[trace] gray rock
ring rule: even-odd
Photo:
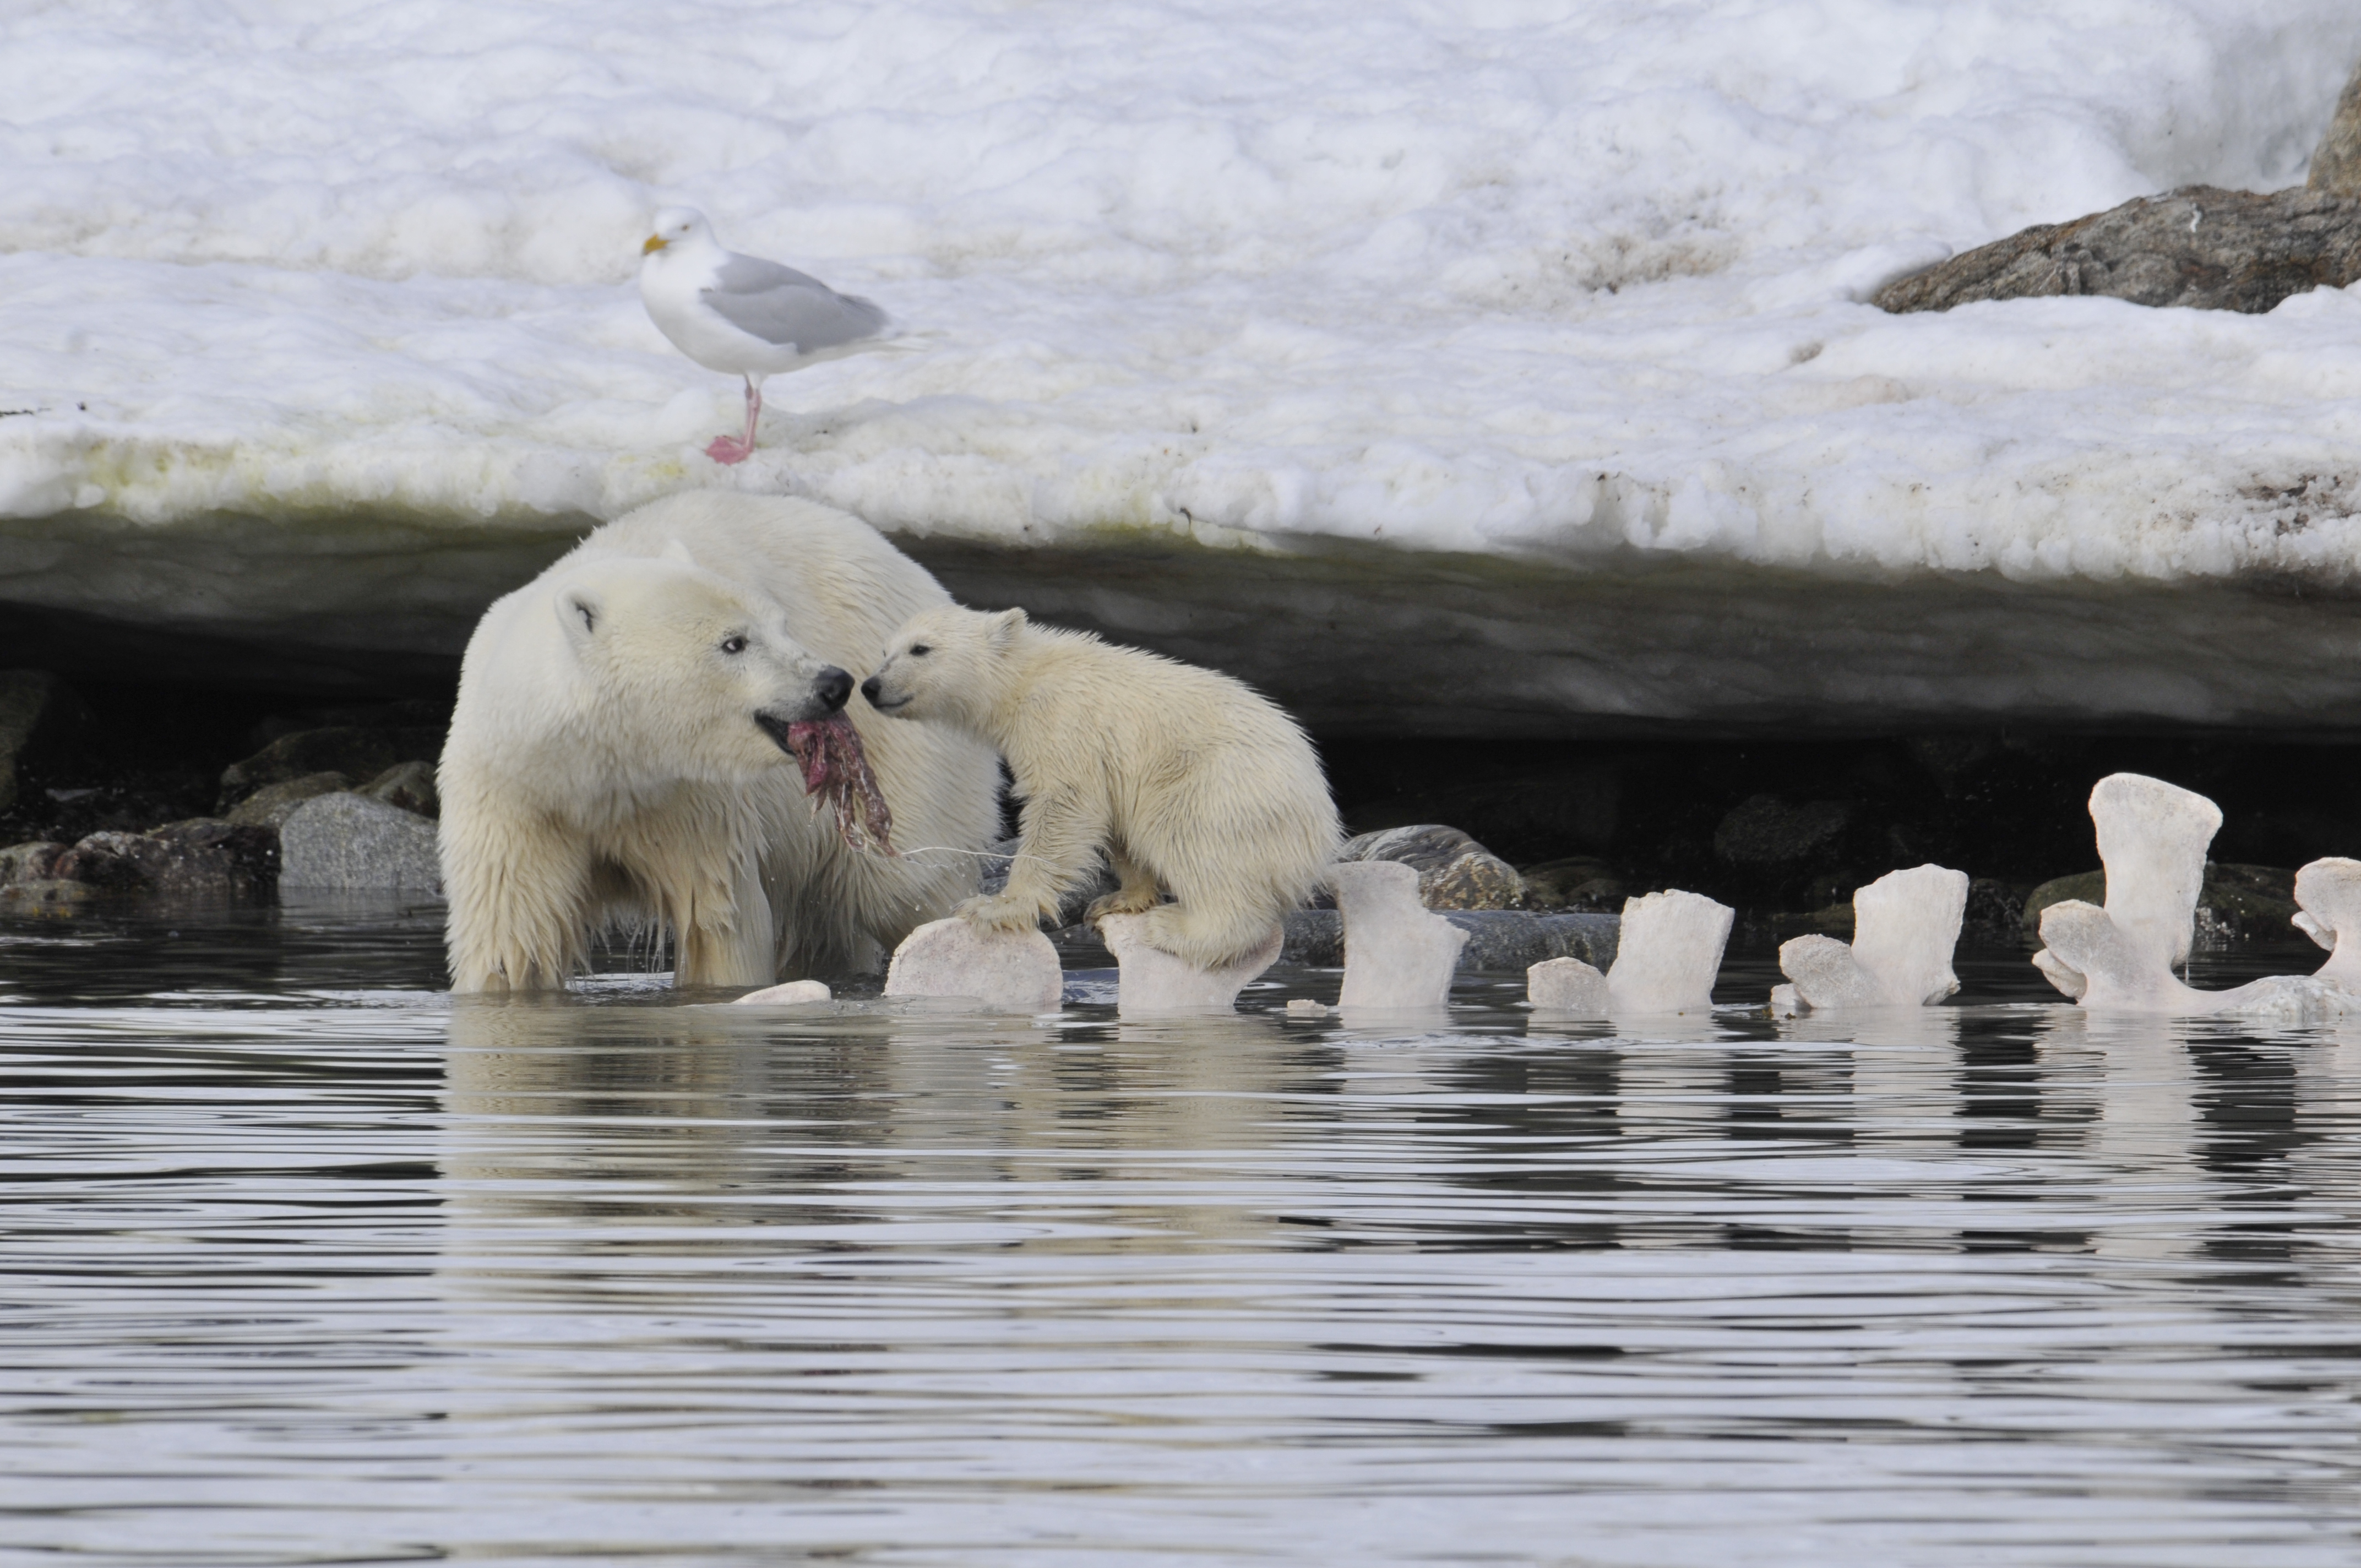
[[[323,795],[349,789],[352,782],[341,773],[323,772],[269,784],[249,795],[228,812],[225,819],[236,824],[267,827],[276,830],[298,806]]]
[[[66,916],[96,898],[99,891],[81,883],[50,879],[0,884],[0,911],[14,916]]]
[[[0,813],[13,808],[18,796],[21,765],[60,751],[70,745],[83,716],[79,699],[57,676],[39,671],[0,671]]]
[[[412,761],[400,763],[366,784],[357,793],[428,817],[439,817],[439,795],[434,765],[423,762]]]
[[[1818,800],[1796,806],[1767,795],[1757,795],[1730,812],[1716,828],[1712,844],[1717,857],[1740,866],[1777,867],[1798,865],[1834,843],[1850,825],[1853,810],[1847,803]]]
[[[321,773],[336,772],[351,779],[376,779],[399,763],[412,761],[432,762],[439,758],[444,731],[425,725],[393,728],[339,727],[300,731],[280,737],[251,756],[230,765],[222,775],[219,809],[225,813],[264,787]]]
[[[267,893],[277,875],[276,840],[268,828],[235,824],[217,818],[197,818],[167,825],[146,833],[104,831],[84,837],[53,862],[49,877],[104,893],[159,899],[233,900],[255,897]]]
[[[435,824],[416,814],[357,794],[336,792],[305,803],[290,815],[280,830],[282,888],[346,891],[384,890],[441,896],[442,885]]]
[[[1620,919],[1616,915],[1588,914],[1543,915],[1522,911],[1445,911],[1444,918],[1470,934],[1457,959],[1458,971],[1488,970],[1518,971],[1552,958],[1575,957],[1603,970],[1613,964]],[[1279,961],[1313,967],[1339,967],[1344,961],[1343,918],[1336,910],[1305,910],[1289,913],[1284,919],[1285,943]]]
[[[1419,872],[1419,899],[1427,908],[1442,910],[1520,909],[1525,902],[1524,882],[1516,871],[1464,831],[1443,824],[1418,824],[1362,834],[1348,839],[1336,855],[1338,862],[1390,861],[1410,865]]]
[[[2339,97],[2330,126],[2312,155],[2306,183],[2310,189],[2344,196],[2361,196],[2361,69],[2357,69]]]
[[[2361,193],[2301,186],[2268,194],[2196,185],[2146,198],[2061,225],[2037,225],[1882,288],[1872,302],[1890,313],[1938,311],[1974,302],[2042,296],[2098,295],[2145,304],[2266,313],[2291,295],[2322,286],[2342,288],[2361,278]],[[2343,179],[2333,157],[2324,180]]]
[[[1584,855],[1521,868],[1526,908],[1545,911],[1566,910],[1609,913],[1619,912],[1628,893],[1621,878],[1606,861]]]
[[[30,841],[0,850],[0,887],[49,880],[53,877],[55,865],[69,850],[69,845],[49,841]]]

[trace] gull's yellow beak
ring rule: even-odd
[[[644,242],[642,247],[642,255],[651,254],[667,247],[668,243],[663,236],[651,235]]]

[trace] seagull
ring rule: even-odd
[[[742,437],[719,436],[706,447],[707,455],[724,466],[743,462],[753,452],[764,378],[874,346],[890,334],[888,313],[871,301],[837,292],[815,278],[777,263],[729,251],[719,244],[703,214],[675,206],[657,212],[643,247],[639,282],[644,307],[658,329],[690,359],[712,370],[741,375],[745,380],[746,422]]]

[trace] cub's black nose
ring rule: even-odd
[[[866,699],[873,706],[878,700],[881,690],[880,678],[873,674],[862,683],[860,689]]]
[[[848,700],[853,686],[852,677],[842,669],[831,666],[824,669],[815,681],[815,694],[829,713],[840,710]]]

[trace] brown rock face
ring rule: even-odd
[[[2361,194],[2300,187],[2268,194],[2191,186],[2064,224],[2037,225],[1885,286],[1872,302],[1890,313],[1944,310],[1980,301],[2059,295],[2103,295],[2145,304],[2266,313],[2290,295],[2323,286],[2341,288],[2361,279]]]
[[[2337,195],[2361,197],[2361,69],[2357,69],[2340,97],[2329,128],[2312,156],[2307,181],[2307,188]]]
[[[89,835],[56,860],[49,876],[109,893],[161,898],[234,899],[262,894],[275,883],[278,867],[277,836],[270,828],[236,825],[215,818],[197,818],[168,825],[143,834],[107,831]]]

